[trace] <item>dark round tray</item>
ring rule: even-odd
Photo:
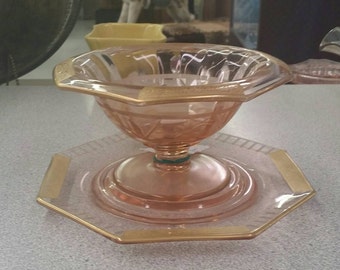
[[[7,83],[26,74],[40,65],[53,55],[64,42],[72,30],[77,19],[82,0],[59,0],[55,1],[47,0],[0,0],[0,84]]]

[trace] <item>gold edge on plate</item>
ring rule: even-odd
[[[315,191],[307,180],[302,172],[293,161],[289,156],[287,152],[283,150],[277,150],[269,154],[276,167],[294,194],[301,195],[297,201],[291,206],[282,212],[274,218],[260,227],[256,229],[252,230],[254,237],[262,233],[277,222],[303,204],[314,196],[316,192]]]
[[[47,201],[49,199],[58,198],[68,170],[71,158],[64,156],[60,154],[54,154],[45,175],[38,194],[36,201],[43,206],[60,214],[80,224],[85,226],[94,231],[114,241],[119,242],[119,238],[112,234],[105,231],[86,221],[67,211],[62,209]]]
[[[254,236],[255,237],[259,235],[265,231],[287,215],[293,211],[304,203],[310,199],[315,195],[315,191],[314,190],[309,193],[307,193],[302,197],[300,197],[298,201],[290,207],[285,210],[278,215],[274,218],[268,222],[258,228],[251,231],[251,232]]]
[[[280,173],[292,191],[296,194],[300,194],[310,192],[315,192],[314,190],[301,171],[294,162],[289,156],[286,151],[282,150],[278,150],[273,152],[269,153],[269,155]]]
[[[117,243],[124,244],[149,243],[156,242],[176,241],[221,240],[232,240],[251,239],[258,235],[253,233],[245,226],[237,226],[219,227],[205,228],[187,229],[183,228],[175,229],[163,229],[141,230],[135,230],[113,233],[104,230],[82,219],[75,215],[52,204],[40,197],[38,197],[37,202],[45,207],[58,213],[86,227]]]
[[[52,198],[56,198],[58,197],[65,178],[68,170],[71,159],[67,157],[60,154],[54,154],[52,158],[41,185],[38,195],[38,197]]]
[[[44,199],[38,196],[37,198],[37,202],[42,205],[49,209],[54,211],[78,223],[90,229],[95,232],[100,234],[108,238],[113,241],[118,242],[120,242],[119,237],[118,237],[113,234],[101,229],[94,225],[90,223],[85,221],[77,216],[50,203],[48,202]]]
[[[154,242],[177,241],[220,240],[231,240],[250,239],[256,236],[245,226],[228,226],[226,227],[215,227],[207,228],[209,227],[199,228],[175,228],[165,229],[143,230],[132,230],[123,232],[119,237],[120,243],[141,243]]]

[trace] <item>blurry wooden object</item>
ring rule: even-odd
[[[229,20],[214,20],[212,21],[195,21],[187,23],[173,23],[165,24],[163,29],[163,33],[167,36],[169,42],[184,42],[203,43],[224,44],[228,44],[229,30]]]
[[[230,0],[204,0],[202,4],[202,20],[204,21],[213,20],[217,18],[225,18],[230,17]]]

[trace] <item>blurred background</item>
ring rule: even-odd
[[[158,23],[164,25],[163,31],[167,38],[168,42],[198,42],[234,45],[263,51],[273,55],[290,64],[297,63],[312,58],[325,58],[340,61],[336,56],[319,52],[319,45],[325,34],[333,28],[340,25],[340,5],[339,0],[194,0],[188,0],[188,8],[195,18],[192,22],[184,23],[174,23],[163,7],[159,7],[151,0],[150,8],[142,10],[138,22]],[[23,84],[52,84],[52,71],[54,66],[65,59],[89,50],[84,38],[92,29],[94,24],[109,22],[117,22],[122,6],[122,0],[63,0],[55,1],[43,0],[15,1],[15,7],[10,1],[0,0],[0,34],[2,38],[0,45],[0,84],[4,83],[8,84],[19,81]],[[30,51],[24,51],[25,56],[31,55],[31,58],[19,56],[27,46],[31,46]],[[32,14],[29,19],[27,14]]]

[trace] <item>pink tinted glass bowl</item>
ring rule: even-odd
[[[112,122],[127,135],[153,149],[118,161],[108,161],[94,178],[92,186],[96,203],[102,208],[116,215],[139,221],[161,224],[176,224],[206,222],[245,209],[256,196],[257,188],[251,173],[231,160],[218,158],[198,152],[190,153],[191,147],[220,130],[233,116],[244,102],[289,81],[292,77],[289,69],[284,63],[266,54],[241,48],[221,45],[197,44],[169,44],[165,43],[139,46],[114,47],[103,50],[96,50],[70,59],[56,66],[54,73],[56,85],[62,89],[94,95],[98,103]]]

